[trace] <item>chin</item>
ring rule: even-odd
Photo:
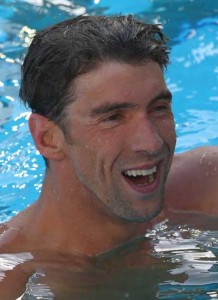
[[[142,223],[148,222],[154,218],[159,215],[163,208],[163,201],[159,199],[158,202],[158,203],[151,205],[153,206],[146,209],[128,209],[123,210],[122,213],[116,214],[119,218],[120,219],[127,222]]]

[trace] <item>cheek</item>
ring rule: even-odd
[[[111,169],[111,168],[119,155],[121,151],[120,141],[114,136],[112,139],[110,136],[106,135],[102,137],[98,137],[90,146],[90,151],[94,151],[93,152],[96,156],[96,161],[97,165],[105,170]]]
[[[164,140],[173,147],[175,146],[176,138],[175,125],[174,120],[172,117],[171,119],[167,119],[163,120],[162,121],[158,123],[158,129],[159,133]]]
[[[123,143],[122,141],[124,138],[124,136],[123,131],[121,134],[120,130],[112,130],[106,129],[108,130],[103,130],[99,132],[98,132],[94,135],[92,135],[92,137],[89,141],[89,146],[90,148],[96,150],[97,149],[99,153],[106,153],[104,154],[112,153],[118,151]]]
[[[108,178],[113,171],[117,161],[118,161],[120,156],[123,152],[123,145],[124,145],[123,141],[117,132],[115,133],[104,132],[104,134],[100,136],[90,144],[90,151],[94,153],[92,154],[97,156],[94,158],[96,159],[95,163],[96,171],[98,174],[98,176],[101,175],[105,178]]]
[[[94,169],[98,169],[101,165],[106,163],[105,161],[109,161],[113,153],[112,145],[114,144],[107,135],[92,134],[87,130],[81,131],[81,130],[76,133],[70,137],[69,144],[70,144],[69,151],[69,156],[71,160],[73,160],[76,165],[80,164],[82,168],[83,167],[87,167],[92,166],[94,173]]]
[[[70,145],[69,150],[69,156],[70,160],[74,162],[75,165],[80,165],[85,168],[85,167],[92,168],[94,174],[95,173],[110,172],[114,164],[117,160],[125,147],[126,139],[128,139],[129,134],[128,130],[124,131],[122,127],[110,129],[100,129],[87,126],[86,127],[80,126],[77,123],[77,127],[73,127],[70,134],[68,141]]]

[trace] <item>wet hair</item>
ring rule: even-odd
[[[30,46],[22,67],[22,73],[20,93],[20,97],[23,101],[32,111],[42,115],[53,121],[63,129],[66,127],[65,118],[66,106],[74,100],[73,89],[73,84],[74,80],[78,75],[83,74],[95,69],[104,62],[113,61],[131,64],[141,64],[151,60],[158,63],[163,71],[169,62],[169,49],[167,45],[167,39],[161,30],[161,26],[157,25],[147,24],[134,18],[130,15],[126,16],[104,17],[106,16],[83,16],[85,15],[67,20],[38,32],[35,36]]]

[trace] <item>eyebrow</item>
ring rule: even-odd
[[[132,103],[126,102],[118,102],[116,103],[105,103],[97,107],[92,109],[90,115],[93,116],[101,115],[109,113],[112,111],[114,111],[124,109],[129,109],[127,110],[133,109],[139,106],[137,105]]]
[[[160,93],[153,98],[150,102],[151,103],[155,102],[155,101],[163,99],[168,100],[171,104],[172,100],[172,93],[167,89],[160,92]]]
[[[137,104],[127,102],[123,102],[111,103],[107,102],[92,109],[90,113],[90,116],[93,117],[109,113],[113,111],[125,109],[130,110],[139,107],[139,105]],[[169,101],[170,103],[172,100],[172,96],[171,92],[167,89],[162,91],[152,99],[151,99],[150,103],[152,103],[156,101],[161,99],[165,99]]]
[[[173,95],[172,94],[168,89],[161,91],[160,94],[159,94],[152,99],[151,102],[156,101],[162,99],[169,100],[167,101],[172,102]]]

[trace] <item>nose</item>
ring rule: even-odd
[[[134,152],[145,152],[151,155],[151,154],[155,154],[159,152],[162,148],[163,144],[163,140],[159,134],[158,132],[158,128],[154,121],[152,121],[146,114],[142,114],[144,115],[142,116],[136,120],[135,120],[131,134],[131,147]]]

